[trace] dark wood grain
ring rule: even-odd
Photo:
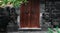
[[[32,28],[36,27],[39,28],[40,27],[39,20],[40,11],[39,13],[40,6],[39,2],[40,4],[39,0],[27,0],[29,1],[26,5],[24,4],[21,6],[20,11],[20,25],[23,29],[25,27]]]

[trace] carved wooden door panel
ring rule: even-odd
[[[30,25],[33,29],[33,27],[38,28],[40,27],[39,20],[40,11],[39,13],[40,9],[39,11],[40,7],[39,9],[40,3],[40,1],[38,0],[31,0],[31,11],[30,15],[31,13],[30,18],[31,18],[30,23]]]
[[[39,28],[40,27],[39,20],[39,13],[40,15],[39,8],[39,0],[27,0],[30,1],[26,4],[28,5],[23,4],[20,9],[20,24],[21,28],[36,28],[34,27]]]
[[[28,27],[29,17],[28,16],[29,12],[26,10],[25,9],[25,5],[23,5],[21,6],[20,17],[20,26],[23,27]]]

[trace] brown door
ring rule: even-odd
[[[38,3],[40,3],[39,0],[28,0],[28,3],[26,5],[24,4],[21,6],[20,11],[20,24],[21,28],[27,28],[25,27],[30,28],[39,28],[40,26],[39,22],[39,18],[40,12],[39,11],[40,7],[39,9],[40,4]]]

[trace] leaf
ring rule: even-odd
[[[0,2],[0,4],[1,6],[2,2]]]
[[[3,3],[4,5],[4,6],[8,4],[9,5],[8,3],[10,2],[14,7],[18,7],[23,3],[27,4],[25,3],[27,3],[27,0],[0,0],[3,2],[0,2],[0,7]]]
[[[7,4],[8,0],[3,0],[3,4]]]
[[[56,29],[57,33],[60,33],[60,30],[59,32],[58,27],[56,27]]]
[[[50,28],[48,28],[48,33],[54,33],[52,29]]]

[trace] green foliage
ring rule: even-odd
[[[48,28],[48,33],[54,33],[54,31],[50,28]],[[59,31],[58,27],[55,28],[57,33],[60,33],[60,29]]]
[[[52,29],[48,28],[48,33],[54,33]]]
[[[22,4],[25,3],[25,4],[29,1],[25,0],[0,0],[0,6],[3,6],[1,5],[6,6],[10,1],[10,5],[11,3],[14,7],[18,7]]]
[[[57,33],[60,33],[59,29],[58,28],[57,26],[56,29]]]

